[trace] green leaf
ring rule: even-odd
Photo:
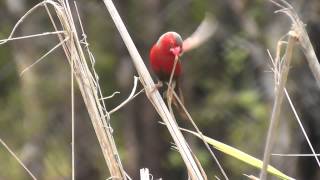
[[[233,147],[213,139],[206,136],[202,135],[204,139],[207,143],[211,145],[218,150],[233,157],[242,161],[250,165],[261,169],[262,167],[263,162],[260,160],[235,148]],[[267,171],[272,174],[282,179],[289,180],[294,180],[294,178],[288,176],[281,172],[274,167],[270,165],[268,165]],[[201,135],[193,131],[192,131],[184,129],[183,130],[192,134],[196,136],[201,139],[202,139]]]

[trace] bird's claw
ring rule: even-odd
[[[150,93],[154,93],[156,89],[157,90],[161,88],[162,86],[163,88],[163,82],[162,81],[158,81],[155,85],[154,88],[153,86],[150,92]]]

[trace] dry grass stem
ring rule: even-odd
[[[75,78],[85,103],[92,123],[94,128],[107,164],[112,178],[116,178],[127,179],[127,176],[122,166],[112,134],[112,129],[109,122],[110,120],[110,116],[104,116],[108,114],[103,100],[101,105],[99,100],[103,98],[98,80],[98,75],[95,73],[94,66],[95,61],[86,41],[85,35],[78,11],[77,12],[81,27],[83,39],[80,40],[77,33],[68,1],[60,0],[55,1],[51,0],[46,0],[39,3],[33,7],[24,15],[20,19],[15,25],[9,36],[6,40],[0,41],[0,44],[4,44],[10,40],[15,40],[34,37],[42,36],[50,34],[56,34],[61,42],[53,48],[27,68],[21,73],[21,75],[43,59],[61,45],[72,69],[71,71],[72,75],[71,80],[72,90],[71,94],[72,104],[72,149],[72,178],[74,179],[75,168],[74,165],[74,98],[73,79]],[[13,38],[15,31],[28,15],[32,13],[36,9],[44,6],[53,25],[56,31],[35,35],[31,35],[17,38]],[[48,7],[49,5],[53,7],[55,14],[58,18],[62,28],[62,30],[58,30],[57,25]],[[90,59],[90,65],[89,67],[82,49],[81,44],[85,44],[85,47]]]
[[[188,118],[192,125],[196,130],[196,131],[200,136],[200,137],[205,145],[210,154],[214,159],[220,170],[225,179],[227,180],[229,179],[222,166],[217,158],[213,152],[209,145],[205,140],[203,136],[203,134],[198,127],[194,121],[190,114],[187,110],[184,105],[181,101],[178,95],[173,90],[173,94],[179,104]]]
[[[65,44],[64,45],[65,53],[68,59],[70,64],[73,61],[75,76],[80,90],[84,100],[101,147],[110,172],[112,178],[117,178],[126,179],[126,175],[122,166],[111,131],[112,128],[104,128],[110,125],[105,118],[105,104],[101,105],[99,99],[102,98],[101,91],[98,81],[98,77],[94,69],[94,61],[92,60],[93,56],[88,47],[88,45],[85,47],[89,55],[91,63],[91,70],[90,70],[88,65],[86,61],[84,53],[82,49],[80,40],[77,33],[68,1],[59,1],[62,8],[59,9],[55,8],[56,13],[64,30],[68,32],[68,36],[72,39]],[[83,28],[81,23],[82,30],[82,34],[84,34]],[[55,23],[51,16],[52,23],[55,24]],[[48,8],[45,9],[49,12]],[[90,72],[93,71],[94,75]],[[61,37],[59,37],[59,38],[61,42]],[[80,23],[82,21],[79,19]],[[56,28],[56,25],[53,26]]]
[[[168,87],[171,87],[172,86],[172,82],[173,78],[177,63],[179,60],[179,56],[175,56],[173,67],[170,75]]]
[[[270,154],[273,156],[289,157],[311,157],[314,156],[312,157],[316,156],[320,156],[320,154],[285,154],[275,153]]]
[[[34,11],[40,7],[41,7],[46,4],[49,3],[55,3],[54,1],[50,2],[46,0],[44,1],[43,1],[37,4],[27,11],[18,21],[13,28],[8,38],[4,40],[2,40],[0,41],[0,45],[6,43],[10,40],[12,40],[13,36],[17,29],[25,19],[25,18],[29,15]],[[61,32],[57,30],[56,30],[56,32]],[[27,35],[26,39],[28,37]]]
[[[134,76],[134,85],[130,94],[128,98],[119,105],[113,109],[109,111],[109,113],[110,115],[115,112],[119,110],[119,109],[125,105],[135,97],[135,94],[139,78],[139,77]]]
[[[279,116],[281,111],[281,107],[283,99],[284,94],[283,90],[285,86],[287,79],[290,67],[290,65],[292,57],[293,49],[296,39],[295,32],[291,30],[288,34],[288,42],[286,50],[284,55],[283,58],[277,57],[276,58],[274,62],[275,62],[275,66],[274,68],[276,73],[275,76],[278,76],[278,81],[275,82],[275,99],[274,101],[272,113],[268,130],[266,143],[264,152],[263,161],[263,166],[260,174],[260,178],[261,180],[265,180],[267,175],[267,167],[269,163],[270,159],[271,151],[274,143],[274,139],[276,135],[276,128],[280,120]],[[278,62],[280,67],[278,70]]]
[[[319,87],[320,87],[320,65],[313,47],[308,35],[308,34],[305,28],[305,24],[301,21],[297,13],[294,9],[289,3],[284,0],[278,0],[281,2],[276,2],[271,0],[271,2],[281,8],[280,10],[276,11],[276,13],[280,12],[285,14],[291,19],[292,23],[292,29],[297,33],[297,37],[300,45],[301,45],[304,55],[305,55],[312,73]]]
[[[170,113],[158,90],[154,89],[155,85],[152,79],[150,74],[147,69],[130,36],[126,28],[115,7],[111,0],[103,0],[117,28],[132,58],[134,64],[138,72],[141,81],[145,89],[147,96],[165,123],[173,139],[176,144],[183,159],[187,167],[189,173],[193,179],[203,180],[204,178],[202,175],[201,171],[198,167],[196,162],[192,155],[191,151],[182,134]]]
[[[74,107],[74,63],[72,60],[70,64],[71,70],[70,69],[71,75],[71,127],[72,140],[71,155],[71,160],[72,180],[75,180],[75,128]],[[75,5],[77,14],[79,15],[78,9],[76,5],[75,3]],[[80,18],[79,19],[80,21]]]
[[[75,180],[75,125],[74,108],[74,79],[73,64],[73,60],[71,63],[71,109],[72,113],[71,114],[72,130],[72,161],[72,180]]]
[[[284,89],[286,96],[286,97],[288,100],[291,108],[300,127],[307,142],[310,148],[317,163],[319,168],[320,168],[320,163],[316,153],[311,143],[311,141],[310,141],[306,132],[298,115],[293,104],[289,95],[286,89],[286,88]]]
[[[172,94],[175,88],[176,84],[175,83],[173,88],[172,84],[173,78],[177,63],[179,60],[179,56],[175,56],[173,67],[171,71],[170,77],[169,80],[167,92],[167,96],[168,106],[172,116],[174,117],[173,112],[171,106],[172,98]]]
[[[121,92],[118,91],[114,92],[109,96],[104,97],[99,100],[104,100],[113,98],[115,95],[120,94],[120,93]]]
[[[33,180],[37,180],[37,179],[33,174],[24,164],[18,157],[9,147],[0,137],[0,142],[7,150],[17,161],[26,171],[30,176]]]
[[[33,67],[35,65],[44,59],[45,59],[45,57],[49,55],[51,53],[56,49],[61,46],[67,41],[70,39],[67,37],[59,43],[46,53],[33,63],[24,69],[20,74],[20,76],[23,76],[23,74]]]
[[[31,38],[38,37],[46,36],[50,35],[61,34],[66,33],[63,31],[57,31],[53,32],[46,32],[37,34],[29,35],[25,36],[17,37],[8,38],[0,40],[0,45],[3,44],[7,43],[9,41],[18,40]]]
[[[264,153],[263,168],[260,175],[261,180],[266,180],[266,169],[270,159],[270,154],[274,140],[276,127],[279,121],[279,115],[281,110],[281,106],[283,97],[283,92],[284,90],[289,101],[291,107],[294,112],[295,116],[298,121],[299,125],[302,129],[304,135],[308,142],[309,146],[312,151],[317,162],[320,168],[320,163],[310,142],[298,116],[297,115],[292,103],[285,88],[286,79],[287,79],[294,41],[299,41],[299,43],[302,47],[304,53],[308,61],[309,66],[319,86],[320,86],[320,66],[309,38],[303,23],[300,19],[296,12],[290,4],[284,0],[280,0],[276,2],[272,0],[270,1],[282,9],[275,12],[277,13],[281,12],[285,14],[291,19],[292,23],[292,31],[289,32],[289,38],[286,53],[285,52],[284,62],[278,63],[279,59],[280,51],[281,50],[277,49],[277,55],[274,67],[273,72],[274,70],[275,78],[276,95],[269,127],[268,132],[266,145]],[[278,48],[282,46],[278,44]]]

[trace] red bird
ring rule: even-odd
[[[150,52],[150,61],[151,67],[155,74],[156,74],[160,81],[169,82],[172,71],[174,66],[174,62],[176,57],[181,55],[183,51],[183,47],[182,46],[183,42],[181,37],[178,33],[174,32],[167,32],[160,37],[156,44],[154,44]],[[175,81],[181,76],[182,70],[180,61],[177,61],[177,62],[173,76],[173,80]]]
[[[183,42],[181,37],[178,33],[174,32],[168,32],[163,34],[153,46],[150,52],[150,61],[151,67],[154,72],[157,76],[160,81],[156,87],[161,87],[163,82],[169,83],[174,66],[175,62],[175,59],[182,55],[183,51]],[[181,76],[182,72],[181,62],[178,60],[176,63],[172,78],[172,87],[177,90],[177,93],[182,104],[184,101],[181,88],[179,86],[179,82],[178,78]],[[174,105],[179,108],[180,106],[177,105],[177,102],[174,97]],[[166,94],[169,101],[172,97],[170,94]],[[171,102],[168,102],[170,107]]]
[[[183,52],[187,52],[199,46],[209,39],[213,34],[215,32],[216,26],[212,17],[211,14],[206,14],[205,18],[194,33],[183,42],[181,37],[178,33],[174,32],[168,32],[162,35],[159,39],[156,44],[154,44],[150,52],[150,61],[151,67],[154,72],[157,76],[160,81],[166,82],[170,81],[171,72],[172,72],[176,56],[181,56]],[[181,76],[182,72],[181,62],[178,59],[173,76],[173,80],[178,83],[178,78]],[[178,86],[176,83],[176,88],[179,89]]]

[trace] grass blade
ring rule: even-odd
[[[222,152],[250,165],[257,168],[262,169],[262,161],[248,154],[233,147],[216,140],[211,138],[204,135],[202,135],[205,141],[211,145],[216,149]],[[268,172],[282,179],[287,180],[292,180],[295,178],[290,177],[274,167],[270,165],[268,165],[267,172]],[[182,129],[182,130],[190,133],[198,137],[198,138],[202,138],[201,137],[198,133],[186,129]]]

